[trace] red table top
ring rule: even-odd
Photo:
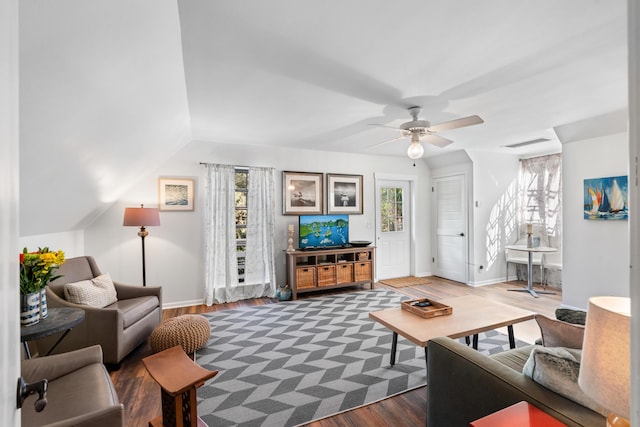
[[[522,427],[566,427],[566,425],[527,402],[523,401],[479,419],[470,423],[470,427],[511,427],[515,426]]]

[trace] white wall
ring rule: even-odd
[[[427,159],[428,165],[432,168],[431,173],[432,178],[463,174],[467,177],[468,204],[469,208],[468,219],[468,261],[467,284],[474,286],[496,283],[505,280],[504,244],[512,243],[515,238],[516,204],[516,184],[519,168],[518,156],[514,155],[476,151],[466,151],[464,155],[458,152]]]
[[[0,330],[0,402],[0,418],[3,426],[20,426],[20,412],[16,407],[16,385],[20,372],[19,317],[18,254],[16,248],[18,236],[19,178],[19,153],[18,58],[18,0],[0,0],[0,40],[4,41],[0,45],[0,310],[2,314]]]
[[[640,6],[636,0],[628,0],[629,18],[629,149],[631,162],[629,187],[631,196],[630,213],[631,255],[630,263],[631,269],[629,286],[631,299],[631,411],[630,421],[632,425],[640,425],[640,272],[640,217],[638,213],[640,193],[640,188],[638,184],[638,157],[640,153],[640,87],[638,83],[640,79]]]
[[[599,295],[629,296],[629,221],[596,221],[583,219],[583,179],[623,175],[628,175],[628,133],[622,133],[609,136],[563,144],[563,305],[586,309],[589,297]]]
[[[473,193],[471,206],[474,236],[469,269],[470,273],[469,280],[470,285],[483,285],[495,283],[506,280],[506,266],[504,256],[504,245],[513,244],[517,237],[516,223],[517,219],[517,180],[520,166],[518,156],[510,154],[491,153],[479,151],[467,151],[473,162]]]
[[[115,280],[136,284],[141,282],[141,245],[136,228],[121,226],[124,208],[143,204],[150,207],[157,206],[157,180],[159,176],[196,177],[196,198],[194,212],[160,212],[161,226],[148,228],[149,234],[145,241],[147,285],[162,285],[165,305],[170,306],[201,303],[203,299],[202,189],[204,169],[198,162],[230,164],[242,166],[263,166],[276,168],[276,188],[281,189],[281,174],[283,170],[334,173],[363,174],[364,215],[350,215],[350,240],[375,240],[375,215],[374,172],[398,174],[417,175],[421,190],[416,199],[417,223],[416,272],[430,271],[429,221],[422,220],[429,213],[429,194],[426,190],[430,179],[429,170],[425,163],[420,161],[413,167],[409,158],[360,155],[318,151],[208,143],[194,141],[150,175],[142,179],[126,197],[119,200],[89,227],[85,231],[85,251],[96,258],[102,270],[110,273]],[[281,248],[276,257],[278,285],[285,282],[285,263],[284,250],[287,246],[287,226],[298,221],[297,216],[279,215],[276,222],[276,248]],[[276,199],[278,213],[282,212],[281,190]]]
[[[30,251],[34,251],[40,248],[48,247],[51,251],[64,250],[66,258],[81,256],[85,255],[84,244],[84,230],[73,231],[60,233],[53,233],[41,235],[27,236],[20,237],[18,241],[18,251],[22,251],[25,247]]]

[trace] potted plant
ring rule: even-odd
[[[41,318],[47,317],[46,291],[46,287],[51,281],[56,279],[61,276],[54,274],[61,264],[65,262],[64,252],[60,250],[53,252],[46,247],[34,252],[28,252],[26,247],[20,255],[20,284],[21,306],[20,317],[21,325],[26,326],[37,324]]]

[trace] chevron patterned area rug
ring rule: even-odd
[[[426,381],[424,350],[404,339],[399,338],[396,366],[388,366],[392,333],[381,325],[368,319],[368,312],[397,306],[407,297],[391,290],[377,289],[272,304],[242,309],[220,311],[206,314],[211,324],[212,336],[206,348],[198,351],[198,363],[206,368],[220,370],[219,375],[198,389],[198,414],[210,426],[296,426],[358,407],[425,385]],[[494,331],[488,331],[494,336],[486,342],[480,335],[480,351],[497,352],[508,348],[507,337]]]

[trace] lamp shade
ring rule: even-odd
[[[628,419],[630,414],[630,299],[621,297],[591,297],[589,301],[578,383],[582,390],[590,397],[611,412]]]
[[[160,226],[159,213],[159,208],[145,208],[142,204],[140,208],[125,208],[123,223],[123,226],[135,226],[139,227],[156,226]]]

